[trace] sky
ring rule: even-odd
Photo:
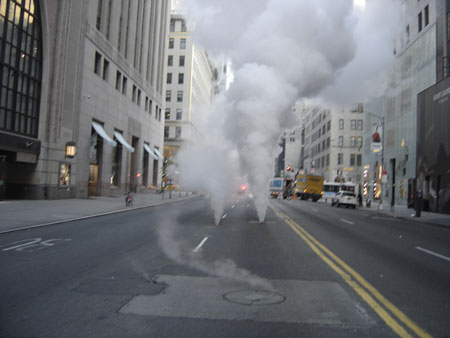
[[[213,57],[228,57],[233,64],[234,80],[229,90],[217,97],[215,105],[207,115],[203,130],[205,137],[203,142],[192,148],[181,151],[177,160],[181,174],[180,183],[187,188],[201,188],[209,193],[215,221],[218,224],[237,176],[248,182],[252,193],[259,221],[264,221],[268,203],[268,184],[274,173],[274,160],[280,151],[278,142],[283,132],[292,129],[298,122],[299,117],[292,109],[296,101],[307,99],[317,100],[325,104],[339,106],[352,105],[382,90],[387,80],[387,75],[394,59],[393,42],[399,28],[399,7],[395,0],[330,0],[186,0],[180,4],[187,17],[194,43],[202,47]]]

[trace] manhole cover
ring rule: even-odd
[[[266,305],[277,304],[281,303],[286,300],[285,296],[278,293],[272,291],[258,290],[240,290],[230,292],[223,295],[224,299],[230,302],[243,305]]]

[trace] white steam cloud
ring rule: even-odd
[[[175,213],[166,218],[163,222],[159,224],[157,231],[158,237],[158,242],[167,257],[178,263],[195,269],[212,276],[243,283],[255,288],[259,288],[272,291],[273,287],[269,281],[237,266],[235,262],[229,259],[225,259],[213,261],[209,261],[203,258],[200,252],[194,253],[189,245],[181,238],[176,235],[180,233],[175,219]]]
[[[217,100],[215,108],[207,115],[203,131],[204,139],[201,144],[180,152],[178,159],[181,185],[198,190],[202,188],[210,194],[216,222],[218,223],[236,175],[248,178],[250,188],[255,198],[255,205],[260,223],[264,220],[268,202],[268,184],[274,173],[274,159],[279,154],[278,141],[283,132],[296,126],[297,117],[291,108],[298,99],[317,95],[327,86],[333,83],[344,67],[353,59],[358,48],[354,32],[359,18],[351,0],[245,0],[189,0],[182,5],[195,27],[192,33],[195,41],[211,54],[230,57],[235,70],[233,82],[229,91]]]

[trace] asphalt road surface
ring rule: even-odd
[[[301,201],[271,200],[264,223],[259,223],[251,200],[239,194],[227,208],[218,227],[214,223],[207,197],[122,213],[0,235],[0,337],[178,337],[450,337],[450,230],[443,228],[389,217],[374,212],[332,207],[326,204]]]

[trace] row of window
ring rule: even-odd
[[[104,81],[108,82],[109,76],[110,62],[98,52],[96,50],[95,54],[94,65],[94,73],[101,77]],[[128,79],[119,69],[116,72],[115,89],[121,93],[126,96],[127,94],[128,83]],[[132,102],[141,108],[141,102],[142,92],[140,88],[133,84],[132,89]],[[147,96],[145,96],[145,101],[144,110],[152,116],[153,105],[153,101]],[[162,109],[155,104],[155,120],[161,121]]]
[[[186,38],[180,38],[179,44],[179,48],[182,49],[186,49]],[[174,49],[175,45],[175,38],[169,38],[169,42],[168,47],[170,49]]]
[[[177,93],[177,102],[183,102],[183,92],[182,90],[178,90]],[[171,102],[172,98],[172,92],[171,90],[167,90],[166,93],[166,102]]]
[[[184,55],[180,55],[179,57],[178,64],[179,67],[184,67],[185,65],[185,57]],[[173,66],[174,64],[174,56],[172,55],[168,55],[168,61],[167,65],[169,66]]]
[[[326,126],[325,124],[314,133],[312,134],[311,138],[312,142],[316,141],[318,139],[322,136],[328,131],[330,131],[331,127],[331,121],[328,121]]]
[[[171,134],[170,131],[174,128],[172,127],[166,126],[164,129],[164,137],[165,139],[169,139]],[[175,137],[176,139],[180,139],[181,137],[181,127],[175,127]]]
[[[357,147],[360,148],[362,147],[362,136],[357,136],[359,137],[353,136],[351,136],[350,139],[350,147],[353,148]],[[338,145],[339,147],[343,147],[344,145],[344,136],[339,136],[338,139]]]
[[[178,84],[184,84],[184,73],[179,73],[178,76]],[[167,73],[167,79],[166,83],[168,84],[172,84],[172,73]]]
[[[349,161],[349,165],[352,166],[361,166],[362,164],[362,155],[360,154],[350,154]],[[342,153],[338,153],[337,164],[338,165],[344,165],[344,154]]]
[[[328,154],[324,156],[315,160],[312,160],[311,164],[311,168],[318,168],[316,169],[324,168],[328,167],[330,164],[330,154]]]
[[[425,6],[424,11],[419,13],[418,16],[418,32],[421,32],[423,28],[427,26],[429,23],[429,5]],[[409,34],[409,26],[407,26],[407,31]]]
[[[187,30],[185,21],[183,20],[177,19],[173,19],[173,17],[170,21],[170,32],[180,31],[181,32],[186,32]],[[177,25],[177,22],[181,23],[179,24],[181,25]]]
[[[166,108],[165,113],[165,120],[170,120],[171,118],[171,108]],[[182,118],[182,110],[181,108],[177,108],[176,111],[176,120],[181,120]]]
[[[351,130],[363,130],[363,120],[359,119],[357,120],[353,119],[349,122],[351,122],[351,126],[350,124]],[[339,130],[343,130],[344,128],[344,119],[339,119]]]
[[[331,140],[329,136],[327,139],[322,141],[322,143],[320,143],[320,142],[312,147],[311,152],[311,156],[314,156],[325,150],[330,148],[330,144]]]

